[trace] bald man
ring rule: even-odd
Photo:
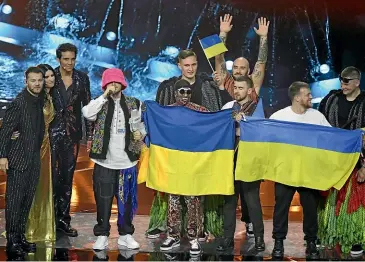
[[[250,96],[252,100],[257,102],[259,92],[263,82],[268,53],[268,43],[267,38],[268,30],[270,22],[261,17],[258,20],[259,29],[254,28],[256,34],[260,36],[260,46],[258,58],[254,68],[253,73],[249,75],[250,71],[249,62],[246,58],[242,57],[237,58],[234,62],[231,76],[227,70],[223,53],[215,57],[215,68],[216,72],[221,74],[221,76],[224,80],[224,86],[233,98],[234,96],[234,78],[241,76],[250,76],[254,84],[254,89]],[[226,43],[227,35],[231,30],[233,25],[231,24],[232,20],[232,16],[226,13],[223,18],[220,17],[220,37],[224,43]]]

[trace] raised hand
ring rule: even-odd
[[[258,24],[259,28],[254,27],[256,34],[262,37],[264,37],[268,35],[268,31],[270,23],[266,18],[260,17],[258,20]]]
[[[226,33],[230,32],[233,26],[232,24],[231,26],[232,19],[233,17],[231,15],[227,14],[225,14],[223,18],[221,16],[220,19],[220,32],[222,33]]]

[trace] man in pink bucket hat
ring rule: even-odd
[[[142,141],[146,133],[144,125],[141,121],[141,103],[137,98],[125,96],[121,91],[127,88],[127,83],[122,70],[115,68],[104,70],[102,77],[102,85],[103,95],[91,101],[88,105],[83,107],[82,111],[85,118],[95,122],[95,126],[93,138],[90,150],[90,158],[95,164],[93,178],[93,184],[95,199],[97,207],[97,223],[94,227],[94,234],[98,237],[92,249],[99,250],[103,250],[107,248],[108,244],[108,237],[110,233],[110,220],[112,204],[114,196],[117,198],[118,206],[118,230],[119,234],[118,245],[126,247],[129,249],[138,249],[139,245],[132,236],[134,232],[134,228],[132,221],[137,209],[137,162],[140,156]]]

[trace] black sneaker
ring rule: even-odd
[[[199,255],[201,252],[201,247],[199,241],[196,239],[192,240],[190,242],[191,245],[190,250],[190,254],[193,255]]]
[[[160,237],[161,233],[162,233],[164,232],[158,229],[155,229],[147,233],[147,238],[151,239],[155,239]]]
[[[180,246],[180,239],[176,239],[172,237],[167,237],[167,238],[162,244],[160,247],[160,250],[163,251],[168,251],[172,249]]]
[[[322,244],[320,239],[317,239],[316,242],[316,247],[319,248],[324,248],[324,246]]]
[[[246,235],[249,237],[254,237],[253,226],[253,224],[251,223],[246,223]]]
[[[315,241],[307,241],[306,250],[307,261],[308,260],[318,260],[319,258],[319,252],[317,248],[316,243]]]
[[[223,238],[220,243],[217,247],[216,250],[219,252],[223,252],[227,250],[228,249],[233,249],[234,247],[234,239],[232,238]]]
[[[363,249],[361,245],[353,245],[351,249],[350,254],[353,256],[361,256],[363,253]]]
[[[275,239],[274,247],[272,252],[272,256],[273,260],[282,260],[284,255],[284,245],[283,240],[279,239]]]

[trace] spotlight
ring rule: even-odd
[[[231,71],[233,67],[233,61],[229,60],[230,61],[226,61],[226,66],[227,70]]]
[[[4,5],[2,8],[2,12],[7,15],[10,15],[8,14],[12,13],[12,7],[9,5]]]
[[[110,41],[114,41],[116,38],[116,34],[114,32],[110,31],[106,34],[106,38]]]
[[[330,67],[326,64],[322,64],[319,69],[320,73],[325,74],[326,74],[330,71]]]

